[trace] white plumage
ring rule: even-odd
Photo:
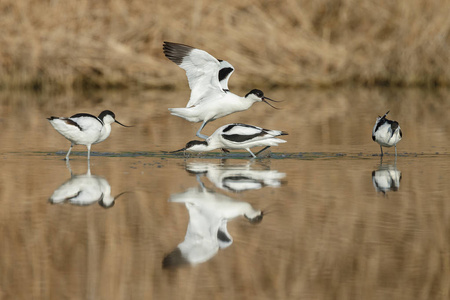
[[[276,146],[280,143],[285,143],[286,141],[276,137],[283,135],[287,135],[287,133],[282,131],[264,129],[256,126],[237,123],[225,125],[219,128],[208,138],[204,141],[193,140],[187,143],[185,148],[173,152],[185,151],[200,152],[210,151],[219,148],[236,150],[239,149],[245,149],[255,158],[257,154],[271,146]],[[254,147],[266,147],[254,155],[250,148]]]
[[[97,203],[106,208],[113,206],[115,198],[111,194],[111,188],[108,182],[104,177],[89,174],[77,175],[73,176],[67,181],[57,188],[49,199],[52,204],[64,203],[67,202],[76,205],[84,206],[94,204],[92,203]]]
[[[377,191],[382,192],[385,196],[388,191],[398,191],[402,177],[401,172],[397,169],[395,165],[384,165],[382,164],[379,169],[372,172],[372,176],[373,184],[376,190]]]
[[[53,116],[48,119],[51,125],[62,135],[71,142],[70,148],[66,155],[65,159],[69,161],[69,156],[73,146],[76,145],[86,145],[88,150],[88,161],[90,158],[90,151],[91,145],[102,142],[110,135],[111,129],[111,124],[115,122],[125,127],[131,127],[122,124],[115,119],[115,114],[108,110],[104,110],[98,117],[85,113],[76,114],[68,118],[66,117],[55,117]]]
[[[273,107],[266,100],[277,102],[265,96],[261,90],[254,89],[248,93],[245,97],[241,97],[229,92],[228,85],[229,78],[234,71],[233,67],[230,63],[216,59],[205,51],[181,44],[168,42],[164,42],[163,49],[165,56],[185,70],[191,91],[190,100],[185,108],[169,108],[171,114],[185,119],[191,122],[203,122],[196,135],[201,138],[207,139],[207,136],[200,133],[207,123],[232,113],[245,110],[251,107],[253,103],[262,101]]]
[[[206,176],[215,186],[221,189],[234,192],[241,192],[251,190],[260,189],[264,187],[279,187],[283,184],[282,179],[287,175],[276,170],[265,170],[254,169],[252,163],[248,162],[244,165],[228,165],[211,163],[195,162],[186,165],[186,170],[190,173]]]
[[[227,229],[227,222],[239,216],[244,216],[249,222],[255,224],[262,221],[264,213],[260,210],[254,209],[249,203],[237,201],[225,195],[208,190],[202,185],[198,188],[191,188],[182,193],[176,194],[172,194],[169,200],[171,202],[185,203],[187,209],[189,213],[189,221],[184,241],[179,244],[174,251],[170,253],[164,258],[163,263],[164,268],[176,267],[186,263],[193,264],[202,263],[212,258],[219,250],[228,247],[232,244],[233,240]]]
[[[65,182],[55,190],[49,200],[50,203],[55,204],[68,203],[79,206],[87,206],[96,203],[105,208],[109,208],[115,205],[115,200],[125,192],[119,194],[115,197],[111,195],[111,187],[107,180],[104,177],[91,174],[89,163],[86,174],[78,175],[73,175],[69,162],[66,163],[71,175],[70,179]]]
[[[397,155],[396,145],[402,138],[402,132],[398,122],[396,121],[388,120],[386,117],[389,112],[389,110],[384,116],[378,117],[375,124],[373,128],[372,137],[373,141],[377,142],[380,146],[381,152],[381,156],[383,156],[383,152],[382,147],[390,147],[395,146],[395,155]]]

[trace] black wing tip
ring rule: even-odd
[[[177,248],[163,258],[162,264],[162,268],[165,269],[171,269],[185,265],[189,264],[189,262],[183,255],[180,249],[177,246]]]
[[[177,43],[165,41],[163,43],[163,52],[166,57],[170,60],[179,65],[182,63],[184,57],[188,55],[194,48],[188,45]]]
[[[59,117],[52,116],[46,119],[50,121],[57,119],[59,119]]]
[[[290,135],[285,131],[281,131],[281,134],[279,135]]]

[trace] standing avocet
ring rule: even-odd
[[[396,145],[402,138],[402,132],[398,122],[396,121],[388,120],[386,117],[389,111],[382,117],[378,117],[374,126],[372,134],[372,139],[380,145],[381,152],[381,156],[383,156],[382,146],[386,147],[390,147],[395,146],[395,155],[397,155]]]
[[[111,129],[111,124],[115,122],[124,127],[132,127],[121,124],[119,121],[115,120],[115,114],[108,110],[104,110],[98,117],[85,113],[76,114],[68,118],[66,117],[53,117],[47,118],[53,127],[62,135],[72,143],[65,158],[68,162],[71,150],[74,145],[86,145],[88,152],[88,160],[90,160],[90,153],[91,145],[102,142],[110,135]]]
[[[185,148],[173,152],[187,151],[198,152],[203,152],[221,148],[224,149],[246,149],[255,159],[258,154],[271,146],[278,146],[279,143],[285,143],[286,141],[276,137],[283,135],[287,135],[287,133],[283,131],[264,129],[256,126],[237,123],[225,125],[219,128],[209,137],[204,141],[193,140],[187,143]],[[257,147],[261,147],[266,147],[255,154],[249,148]]]
[[[249,108],[256,102],[264,102],[274,108],[268,101],[279,102],[264,96],[262,90],[253,89],[243,97],[238,96],[230,92],[228,88],[228,80],[234,70],[230,63],[215,58],[205,51],[182,44],[168,42],[164,42],[163,49],[165,56],[185,70],[191,91],[190,100],[185,108],[169,108],[171,114],[185,119],[191,122],[203,122],[196,135],[206,140],[207,136],[200,133],[207,123],[235,112],[243,111]]]

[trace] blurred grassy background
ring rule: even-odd
[[[450,2],[437,0],[365,1],[348,0],[286,1],[233,0],[229,1],[186,1],[182,3],[172,0],[132,1],[124,0],[96,1],[92,0],[70,1],[2,0],[0,7],[0,88],[54,89],[123,87],[164,88],[187,84],[183,71],[163,56],[161,43],[166,40],[188,44],[205,50],[218,58],[230,61],[237,70],[231,82],[232,88],[253,85],[276,86],[331,86],[341,84],[423,86],[446,85],[450,83],[449,59],[450,55]]]

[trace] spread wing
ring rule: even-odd
[[[218,75],[220,84],[223,90],[227,91],[229,90],[228,85],[228,81],[230,77],[234,71],[234,68],[229,62],[221,60],[220,63],[220,69]]]
[[[210,97],[214,94],[220,94],[225,93],[219,81],[219,72],[221,68],[220,62],[215,58],[205,51],[181,44],[168,42],[164,42],[163,49],[165,56],[186,71],[186,73],[191,91],[190,99],[186,107],[190,107],[193,106],[206,97]],[[224,77],[226,87],[230,73],[228,72]]]

